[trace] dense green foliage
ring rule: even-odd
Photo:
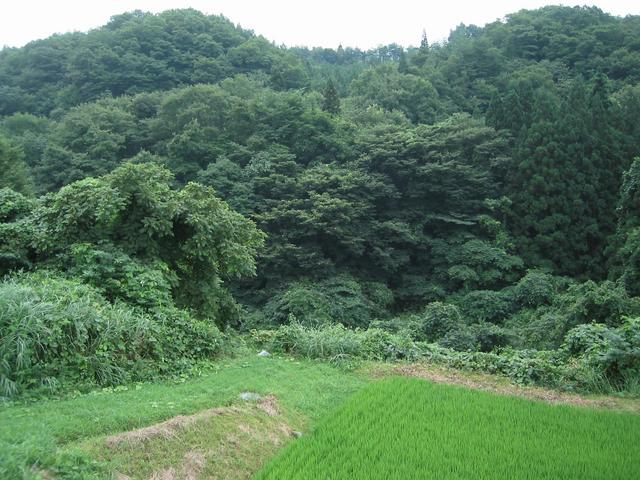
[[[194,319],[185,312],[174,308],[166,308],[148,313],[132,309],[120,304],[110,304],[94,289],[77,281],[42,275],[25,275],[0,284],[0,328],[3,334],[0,340],[0,396],[10,397],[30,389],[47,389],[55,392],[60,386],[88,387],[113,385],[152,378],[158,373],[177,372],[179,364],[188,365],[190,360],[210,358],[220,350],[222,337],[218,329],[210,322]]]
[[[0,285],[0,397],[10,397],[32,389],[112,385],[149,378],[162,373],[176,373],[200,359],[212,358],[221,348],[222,337],[218,329],[239,321],[240,308],[227,289],[228,282],[255,272],[255,256],[263,241],[263,235],[250,220],[233,211],[207,187],[191,182],[179,191],[171,187],[172,173],[158,165],[126,163],[103,177],[83,179],[33,201],[12,190],[0,190],[3,202],[0,244],[2,273],[37,267],[38,273],[8,276]]]
[[[640,439],[640,420],[637,416],[558,407],[410,379],[394,379],[376,383],[354,395],[332,416],[320,424],[311,435],[292,444],[256,477],[261,480],[286,478],[305,479],[325,478],[380,479],[495,479],[605,479],[636,478],[640,473],[638,465],[629,454]]]
[[[276,87],[290,88],[299,86],[305,79],[305,72],[299,59],[291,56],[270,44],[267,40],[235,26],[224,17],[206,16],[194,10],[175,10],[157,16],[137,11],[114,16],[108,24],[87,34],[77,33],[60,35],[41,41],[33,42],[21,49],[4,49],[0,56],[0,82],[3,86],[1,93],[0,114],[19,112],[46,114],[57,108],[66,108],[107,94],[117,96],[124,94],[167,89],[181,84],[212,83],[237,73],[260,72]]]
[[[615,390],[633,388],[637,365],[634,324],[624,319],[640,316],[638,188],[640,141],[640,17],[617,18],[590,7],[547,7],[534,11],[522,11],[485,26],[459,25],[445,42],[430,44],[425,34],[418,48],[389,45],[370,50],[278,47],[222,18],[190,10],[116,15],[106,26],[84,33],[65,34],[0,51],[0,245],[0,274],[9,276],[0,288],[36,288],[43,277],[91,289],[105,308],[139,322],[163,312],[194,322],[194,336],[201,322],[242,331],[274,329],[284,351],[325,358],[340,354],[400,359],[425,342],[454,356],[473,354],[542,356],[554,351],[556,365],[574,360],[560,354],[566,343],[582,337],[584,366]],[[343,337],[343,345],[322,347],[326,334]],[[10,353],[3,378],[18,381]],[[5,343],[7,328],[23,331],[8,319],[0,338]],[[618,353],[590,354],[607,344]],[[61,294],[56,309],[76,301]],[[13,278],[21,270],[51,272]],[[284,336],[299,336],[311,340],[293,344]],[[41,384],[44,374],[23,385]],[[156,358],[150,350],[140,358]]]
[[[419,340],[423,337],[420,321],[411,325],[412,329],[393,333],[385,329],[351,330],[339,325],[308,327],[295,323],[282,326],[275,330],[252,330],[251,337],[258,345],[271,351],[348,365],[364,360],[422,360],[459,369],[503,375],[518,384],[543,386],[572,391],[607,393],[621,391],[637,396],[640,392],[640,318],[627,318],[618,328],[611,328],[604,324],[582,324],[570,330],[557,350],[543,350],[506,348],[482,351],[483,342],[495,343],[501,331],[478,325],[463,331],[466,350],[461,348],[460,333],[452,337],[445,335],[439,345]],[[429,310],[425,318],[430,319],[432,314],[448,307],[441,304]]]

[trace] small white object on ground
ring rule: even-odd
[[[263,350],[257,354],[259,355],[257,356],[266,357],[271,356],[271,354],[265,350]]]
[[[253,401],[257,402],[258,401],[262,398],[260,394],[252,392],[242,392],[239,396],[242,400],[247,401]]]

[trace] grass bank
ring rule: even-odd
[[[161,465],[164,450],[151,442],[147,448],[109,451],[104,448],[108,436],[159,423],[174,417],[190,415],[212,408],[236,406],[242,403],[238,398],[240,393],[246,391],[275,396],[282,413],[282,419],[292,430],[303,430],[333,409],[345,399],[368,383],[365,377],[342,371],[322,363],[274,358],[250,356],[220,362],[216,368],[181,383],[171,382],[150,383],[103,390],[69,399],[40,401],[35,403],[0,406],[0,479],[55,478],[62,479],[109,478],[124,465],[137,465],[141,468],[126,470],[134,478],[139,478],[156,461]],[[246,421],[252,429],[256,423],[272,421],[250,409]],[[222,422],[217,422],[220,432],[235,421],[233,416],[225,416]],[[268,455],[257,461],[245,459],[245,467],[254,471]],[[141,461],[137,455],[147,456],[147,461]],[[260,458],[260,450],[252,454]]]

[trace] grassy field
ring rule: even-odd
[[[158,382],[103,390],[73,398],[44,400],[0,406],[0,479],[164,479],[249,479],[259,470],[258,479],[434,478],[443,479],[640,478],[633,454],[640,439],[640,416],[586,408],[555,406],[412,379],[378,377],[397,374],[395,366],[374,363],[349,373],[323,363],[271,357],[263,359],[252,354],[233,359],[224,359],[200,376],[177,382]],[[239,400],[240,392],[255,392],[263,396],[256,403]],[[458,371],[460,381],[487,384],[488,378],[478,379]],[[450,381],[449,376],[425,366],[429,373]],[[294,441],[299,430],[303,438]]]
[[[640,467],[637,454],[640,443],[640,416],[630,414],[552,405],[412,379],[395,378],[378,382],[354,395],[333,415],[320,424],[313,434],[293,443],[257,476],[257,480],[304,479],[436,479],[440,480],[503,479],[619,480],[640,478]]]
[[[210,475],[203,469],[208,478],[246,478],[254,472],[290,439],[281,425],[291,430],[305,430],[370,381],[365,377],[345,372],[321,363],[251,356],[221,362],[217,369],[181,383],[163,382],[104,391],[63,400],[48,400],[27,404],[0,406],[0,479],[46,478],[67,479],[110,478],[117,472],[136,478],[149,478],[150,471],[163,470],[172,462],[177,466],[176,478],[182,478],[180,468],[189,468],[189,462],[197,464],[204,456],[216,455],[216,472]],[[156,436],[138,444],[123,443],[109,446],[106,441],[109,436],[158,423],[177,416],[191,415],[216,407],[227,408],[222,415],[204,416],[168,437]],[[243,390],[276,396],[281,414],[273,418],[251,405],[244,405],[237,397]],[[202,451],[203,446],[215,445],[226,450]]]

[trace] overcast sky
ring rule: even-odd
[[[73,31],[86,31],[106,23],[112,15],[132,10],[159,12],[167,9],[191,7],[210,14],[223,14],[235,23],[252,30],[279,44],[336,47],[340,44],[364,49],[394,42],[406,46],[419,43],[424,28],[431,42],[446,38],[450,30],[460,23],[482,25],[524,8],[530,9],[550,4],[576,5],[583,3],[572,1],[517,0],[484,0],[470,1],[448,0],[433,1],[423,0],[362,1],[344,0],[105,0],[39,0],[3,0],[0,9],[0,46],[21,46],[32,40],[46,37],[52,34]],[[605,11],[617,15],[640,14],[640,0],[594,0],[588,4],[596,5]]]

